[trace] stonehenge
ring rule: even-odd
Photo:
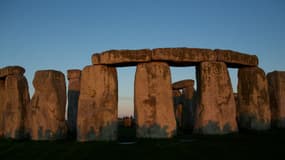
[[[266,76],[263,70],[257,67],[247,67],[239,69],[238,74],[238,91],[237,110],[238,114],[237,118],[239,123],[239,127],[242,129],[257,130],[266,130],[270,128],[271,116],[269,100],[268,85],[267,81]]]
[[[267,76],[269,87],[270,102],[271,112],[271,116],[272,126],[274,127],[281,128],[285,128],[285,98],[284,100],[285,92],[285,72],[283,71],[273,71],[275,72],[270,72]]]
[[[93,141],[113,141],[117,139],[118,129],[118,77],[116,67],[136,66],[134,89],[134,104],[136,127],[136,137],[141,138],[170,138],[176,135],[178,129],[191,130],[194,134],[213,135],[220,135],[237,132],[244,129],[258,131],[268,130],[272,127],[285,128],[285,103],[284,99],[285,89],[285,71],[274,71],[266,75],[262,69],[258,67],[258,57],[230,50],[193,48],[157,48],[155,49],[127,50],[111,50],[93,54],[91,58],[91,64],[84,67],[82,71],[78,69],[71,69],[67,71],[68,87],[67,89],[63,72],[52,70],[40,70],[35,73],[33,84],[35,90],[31,100],[29,94],[28,84],[24,75],[25,69],[19,66],[10,66],[0,69],[0,137],[16,139],[29,138],[33,140],[50,140],[65,139],[68,135],[80,142]],[[170,66],[179,67],[191,66],[196,67],[196,92],[194,88],[194,80],[188,79],[173,83],[170,71]],[[235,94],[231,83],[228,68],[238,68],[238,88]],[[66,89],[68,95],[66,98]]]
[[[0,69],[0,137],[3,137],[17,139],[22,139],[24,136],[24,117],[26,110],[26,108],[30,100],[27,81],[24,75],[25,69],[19,66],[9,66],[4,68]]]
[[[72,137],[76,137],[77,118],[78,107],[78,103],[80,92],[81,71],[82,70],[74,69],[72,70],[68,70],[67,72],[68,86],[68,99],[67,116],[67,120],[69,135]]]
[[[188,79],[184,80],[173,83],[172,85],[174,101],[174,107],[176,115],[176,119],[178,120],[179,127],[184,131],[189,131],[193,130],[195,117],[196,109],[196,101],[194,86],[194,80]],[[182,93],[179,91],[182,90]]]
[[[137,122],[137,137],[142,138],[166,138],[173,137],[176,132],[176,125],[174,111],[173,106],[172,91],[170,69],[167,63],[163,62],[151,62],[147,63],[142,63],[138,64],[135,77],[135,91],[134,95],[135,115]]]
[[[33,84],[35,91],[30,103],[27,107],[26,113],[27,115],[25,120],[26,130],[27,135],[33,140],[53,140],[62,139],[66,138],[67,134],[67,127],[65,121],[66,92],[65,78],[63,73],[59,71],[51,70],[41,70],[36,72],[34,77]]]
[[[104,65],[94,65],[90,66],[87,66],[83,69],[81,79],[80,93],[78,106],[77,123],[77,140],[82,142],[87,141],[101,140],[106,141],[115,140],[117,137],[117,130],[118,100],[118,86],[117,73],[116,68]]]
[[[196,111],[194,131],[195,133],[206,134],[225,134],[235,132],[238,130],[236,120],[236,107],[232,88],[229,75],[226,64],[223,62],[202,62],[197,68],[197,93],[197,111]]]

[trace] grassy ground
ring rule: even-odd
[[[134,160],[143,159],[160,159],[164,160],[189,159],[240,159],[276,159],[279,157],[278,159],[285,159],[285,130],[273,130],[265,132],[253,133],[244,133],[222,136],[209,136],[187,135],[182,135],[170,140],[159,140],[137,139],[134,138],[134,131],[130,129],[122,129],[120,133],[119,141],[131,141],[135,140],[136,144],[121,144],[118,142],[97,142],[79,143],[75,141],[47,141],[43,142],[23,141],[19,141],[0,139],[0,160],[9,159],[17,159],[21,160],[28,159],[41,159],[54,160],[58,159],[62,160],[77,159],[130,159]],[[122,136],[123,133],[130,136]]]

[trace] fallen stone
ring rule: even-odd
[[[268,73],[267,77],[269,86],[271,114],[271,118],[272,126],[274,127],[281,128],[285,128],[285,84],[285,71],[276,71]]]
[[[238,72],[238,103],[237,107],[238,117],[237,116],[239,127],[243,129],[254,130],[265,130],[270,129],[271,114],[270,109],[269,101],[268,86],[267,80],[265,74],[263,70],[257,67],[246,67],[244,68],[240,68]]]
[[[143,49],[141,50],[114,50],[106,51],[100,54],[93,54],[92,57],[92,64],[106,64],[118,66],[131,66],[135,65],[140,62],[147,62],[151,60],[151,53],[152,51],[148,49]]]
[[[75,138],[76,136],[77,118],[78,107],[78,103],[80,92],[80,86],[81,74],[81,70],[68,70],[67,73],[67,77],[69,82],[68,87],[68,99],[67,118],[67,122],[68,126],[69,134],[72,138]]]
[[[173,102],[171,80],[170,69],[167,63],[161,62],[151,62],[149,63],[141,63],[137,65],[136,73],[135,78],[135,94],[134,98],[135,104],[135,115],[137,122],[137,137],[142,138],[168,138],[173,137],[176,133],[176,125],[174,111],[173,106]]]
[[[229,50],[223,50],[217,49],[213,51],[215,53],[217,57],[217,61],[225,62],[228,66],[233,67],[253,66],[257,66],[258,64],[258,57],[255,55],[250,55]]]
[[[32,140],[53,140],[62,139],[66,138],[67,130],[65,119],[66,96],[66,92],[65,77],[63,73],[58,71],[52,70],[42,70],[36,72],[34,77],[33,84],[35,91],[31,101],[27,109],[26,124],[26,131]]]
[[[116,140],[117,136],[117,129],[118,99],[118,84],[116,68],[103,65],[94,65],[85,67],[82,72],[80,94],[79,99],[77,121],[77,140],[82,142],[85,141],[92,141],[96,140],[101,141],[107,141]]]
[[[233,91],[229,75],[226,64],[222,62],[202,62],[196,69],[197,74],[198,90],[197,107],[195,119],[194,133],[203,134],[225,134],[239,131],[238,130],[236,120],[236,107],[234,99]]]

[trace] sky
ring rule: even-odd
[[[29,82],[29,88],[32,96],[34,90],[32,84],[34,74],[37,70],[52,69],[61,71],[65,74],[68,69],[83,69],[83,67],[91,64],[91,54],[98,53],[111,49],[134,49],[170,47],[187,47],[217,49],[229,49],[245,53],[258,55],[259,65],[266,73],[276,70],[285,70],[285,0],[150,0],[41,0],[0,0],[0,67],[19,65],[26,69],[26,76]],[[133,90],[135,67],[118,68],[119,96],[119,116],[133,115]],[[195,79],[195,67],[176,68],[171,67],[172,82],[185,79]],[[237,80],[237,69],[229,69],[232,80],[233,89],[236,90]]]

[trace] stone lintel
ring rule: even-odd
[[[230,50],[226,50],[216,49],[215,50],[199,48],[157,48],[150,50],[151,49],[131,50],[111,50],[103,52],[100,54],[92,54],[92,64],[100,64],[111,65],[119,67],[128,66],[134,66],[138,64],[138,63],[147,62],[153,61],[166,62],[171,66],[183,67],[184,66],[198,66],[200,62],[211,61],[215,61],[222,62],[226,63],[228,67],[232,67],[237,68],[247,66],[258,66],[258,60],[257,56],[253,55],[246,54]]]
[[[212,50],[208,49],[194,48],[156,48],[158,49],[153,49],[152,56],[152,61],[163,61],[168,62],[170,66],[193,66],[197,65],[197,63],[204,61],[215,61],[216,59],[216,57]]]
[[[68,80],[71,79],[79,79],[81,76],[81,70],[79,69],[69,69],[71,70],[67,70],[67,76]]]
[[[25,69],[23,67],[19,66],[6,66],[8,67],[1,68],[0,71],[0,78],[5,77],[9,75],[23,75],[25,73]]]
[[[153,52],[149,49],[143,49],[139,50],[112,50],[106,51],[100,54],[93,54],[92,57],[92,64],[103,64],[119,66],[133,66],[137,64],[138,63],[151,61],[151,52]]]
[[[227,50],[215,49],[214,52],[215,53],[217,57],[217,61],[225,62],[229,67],[237,68],[245,66],[258,66],[258,57],[255,55],[251,55],[238,52],[230,50]]]
[[[182,89],[188,87],[193,87],[194,85],[194,80],[190,79],[188,79],[184,80],[178,81],[172,84],[172,88],[175,89]]]

